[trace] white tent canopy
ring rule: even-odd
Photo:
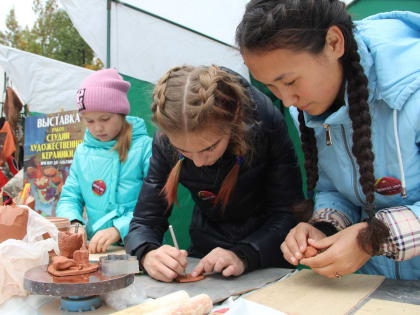
[[[90,74],[92,70],[87,69],[19,50],[0,45],[0,65],[11,79],[13,86],[24,104],[29,104],[29,109],[31,112],[52,113],[56,112],[60,109],[67,110],[76,110],[75,98],[76,92],[84,78]]]
[[[228,1],[224,0],[199,0],[129,0],[122,0],[128,3],[150,13],[184,26],[189,29],[193,30],[210,37],[225,43],[231,46],[236,46],[234,37],[236,28],[242,18],[246,4],[249,0],[233,0]]]
[[[115,68],[122,73],[142,80],[154,83],[171,67],[184,64],[199,65],[215,64],[227,67],[249,78],[248,72],[237,48],[233,47],[234,33],[244,11],[247,0],[228,1],[224,0],[141,0],[127,0],[125,1],[111,2],[110,33],[110,67]],[[59,0],[81,35],[105,64],[107,60],[107,0]]]

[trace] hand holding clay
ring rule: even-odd
[[[306,250],[308,245],[308,238],[316,240],[320,240],[326,237],[324,233],[314,227],[310,224],[306,223],[299,223],[297,226],[290,230],[284,242],[282,243],[280,248],[282,252],[285,259],[290,263],[296,266],[300,260],[304,258],[303,254]]]
[[[219,247],[214,249],[208,254],[200,260],[199,264],[196,266],[191,274],[194,277],[204,273],[215,272],[222,273],[222,275],[226,277],[233,276],[238,276],[242,274],[245,270],[245,266],[243,262],[236,254],[229,250],[228,250]]]
[[[358,237],[360,230],[366,228],[368,224],[365,222],[360,222],[346,228],[329,237],[324,238],[321,240],[316,240],[308,239],[308,244],[318,249],[319,253],[315,257],[301,259],[301,263],[308,266],[317,273],[330,278],[337,278],[336,274],[343,275],[349,274],[354,272],[361,268],[371,257],[371,255],[363,250],[358,241]]]
[[[172,282],[176,277],[184,272],[187,265],[187,257],[188,253],[184,250],[179,250],[174,247],[168,245],[164,245],[156,249],[148,252],[142,259],[141,264],[151,278],[165,282]]]
[[[92,238],[89,243],[89,253],[93,254],[96,253],[101,253],[106,252],[106,251],[110,245],[120,240],[121,238],[119,231],[114,227],[113,227],[98,231]]]

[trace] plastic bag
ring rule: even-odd
[[[3,186],[3,190],[6,194],[12,198],[13,198],[17,197],[19,193],[23,190],[24,186],[24,173],[22,168],[17,174],[13,177]]]
[[[9,299],[4,303],[0,307],[0,314],[15,315],[40,315],[39,310],[41,306],[47,303],[52,303],[57,297],[48,296],[40,295],[31,295],[27,297],[14,297]]]
[[[23,205],[19,207],[24,207],[28,209],[28,216],[27,233],[23,240],[8,239],[0,244],[0,305],[13,296],[26,296],[27,294],[23,287],[23,281],[25,272],[34,267],[41,265],[48,264],[49,260],[49,251],[53,250],[59,254],[58,243],[58,231],[54,224],[28,207]],[[44,240],[43,235],[47,232],[51,237]]]
[[[139,282],[135,276],[133,283],[125,288],[109,292],[103,295],[102,298],[108,306],[116,310],[122,310],[134,305],[140,304],[146,300],[146,295]]]

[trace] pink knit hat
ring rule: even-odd
[[[124,80],[115,69],[104,69],[95,72],[87,77],[83,82],[77,93],[76,100],[79,112],[107,112],[118,113],[126,115],[130,112],[130,105],[127,98],[127,92],[130,87],[130,83]]]

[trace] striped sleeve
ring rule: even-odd
[[[352,225],[352,223],[348,217],[343,213],[337,210],[329,208],[322,208],[315,212],[311,219],[310,219],[309,223],[312,224],[319,222],[326,222],[330,223],[339,231],[343,230],[348,227]]]
[[[420,255],[420,221],[416,214],[408,208],[403,206],[382,209],[376,213],[376,217],[384,223],[389,228],[390,234],[386,243],[382,245],[381,250],[382,255],[397,261],[402,261],[410,259],[416,256]]]

